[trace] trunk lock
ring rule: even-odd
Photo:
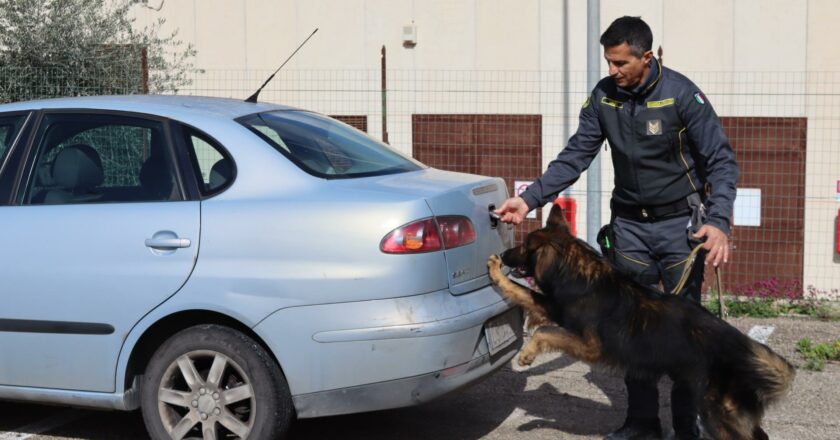
[[[488,207],[490,219],[490,225],[493,229],[497,228],[500,220],[500,216],[494,212],[496,208],[495,204],[490,204]]]

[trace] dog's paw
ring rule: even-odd
[[[498,281],[504,277],[501,269],[502,265],[501,258],[497,255],[491,255],[488,260],[487,265],[489,270],[489,274],[492,280],[498,284]]]
[[[517,362],[519,366],[523,367],[532,365],[535,359],[535,355],[531,353],[527,353],[523,352],[519,355]]]

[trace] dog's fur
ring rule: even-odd
[[[667,295],[634,282],[630,277],[616,270],[593,249],[570,234],[561,209],[555,206],[552,210],[546,227],[529,233],[523,245],[507,250],[501,257],[491,256],[488,262],[491,278],[505,296],[522,306],[529,315],[529,327],[538,327],[520,354],[519,365],[530,365],[539,353],[558,349],[587,363],[603,365],[634,377],[656,379],[667,373],[672,379],[691,383],[700,404],[700,415],[706,431],[720,440],[768,439],[760,425],[766,407],[787,393],[796,374],[792,365],[768,347],[749,338],[693,301],[674,295]],[[541,293],[523,287],[507,278],[501,270],[502,263],[534,279]],[[558,325],[543,325],[550,322]]]

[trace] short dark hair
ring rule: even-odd
[[[624,16],[615,20],[600,37],[600,43],[606,48],[620,45],[626,42],[630,47],[631,53],[638,57],[642,57],[646,51],[651,50],[653,38],[650,27],[639,17]]]

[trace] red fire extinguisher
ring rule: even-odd
[[[840,209],[838,209],[838,214],[836,218],[836,232],[835,239],[836,251],[839,255],[840,253]],[[840,182],[837,184],[840,185]]]
[[[559,196],[555,199],[554,204],[559,205],[564,211],[566,221],[569,226],[572,235],[576,236],[576,200],[572,197]]]

